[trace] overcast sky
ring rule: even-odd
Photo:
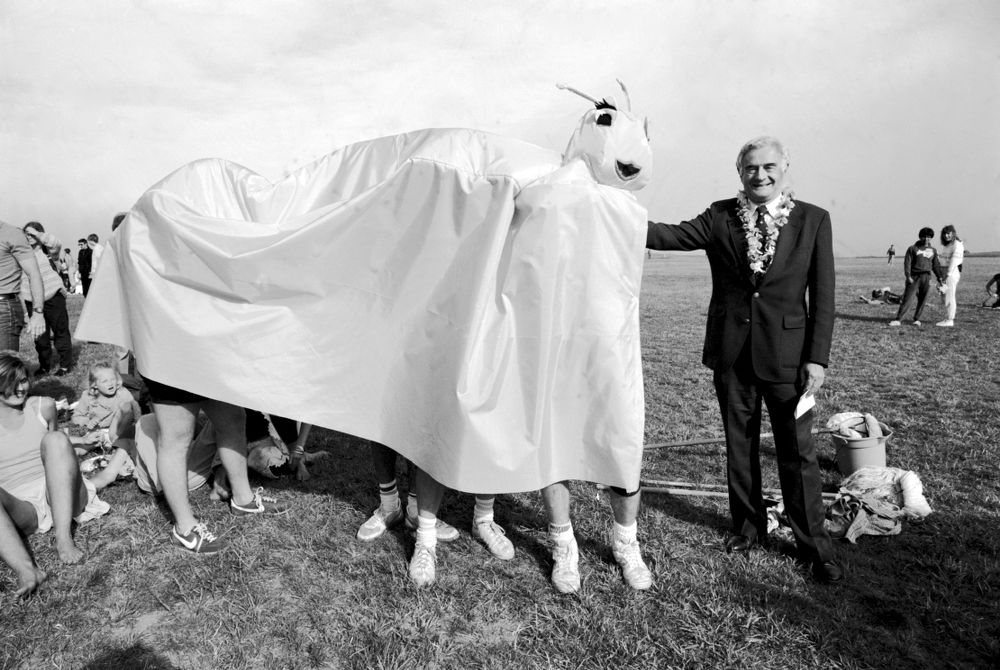
[[[496,132],[560,151],[589,103],[553,86],[560,81],[598,97],[618,94],[616,77],[628,84],[634,110],[649,116],[655,161],[653,182],[638,195],[653,219],[671,222],[693,217],[714,200],[733,196],[739,185],[733,161],[742,142],[760,134],[776,134],[790,147],[796,196],[831,210],[839,256],[882,254],[891,241],[899,248],[913,242],[920,227],[953,223],[971,251],[1000,251],[1000,3],[995,0],[844,0],[557,2],[440,0],[386,2],[337,0],[284,2],[0,1],[0,219],[19,226],[34,218],[68,241],[92,232],[107,235],[114,212],[130,208],[143,190],[184,163],[208,156],[227,158],[273,179],[348,143],[428,127],[467,127]]]

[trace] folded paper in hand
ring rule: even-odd
[[[794,415],[795,419],[798,419],[815,406],[815,397],[814,393],[809,395],[803,395],[799,400],[796,406]]]

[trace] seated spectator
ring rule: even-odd
[[[1000,273],[997,273],[990,279],[986,285],[986,291],[988,295],[987,299],[984,301],[983,306],[987,306],[996,309],[1000,309]]]
[[[119,441],[124,438],[129,439],[134,438],[134,423],[140,415],[140,408],[133,396],[123,385],[121,376],[113,366],[107,363],[98,363],[91,366],[88,377],[88,387],[82,391],[80,398],[72,414],[72,425],[82,432],[83,438],[76,443],[119,447]]]
[[[326,452],[305,453],[305,444],[311,431],[312,425],[275,415],[252,410],[246,410],[246,428],[248,445],[270,438],[273,445],[281,454],[279,463],[271,462],[272,467],[287,464],[299,481],[308,480],[311,476],[307,467],[308,463],[326,456]],[[274,473],[266,472],[255,466],[248,447],[248,461],[252,467],[266,476],[273,476]],[[268,445],[262,445],[263,449]]]
[[[96,487],[81,476],[69,437],[57,430],[55,403],[50,397],[28,397],[29,377],[26,363],[14,352],[0,352],[0,486],[0,555],[18,574],[18,596],[28,596],[45,578],[45,573],[36,567],[21,536],[53,529],[57,553],[64,563],[76,563],[83,559],[83,553],[74,543],[71,531],[72,521],[82,522],[105,514],[110,507],[98,497]]]

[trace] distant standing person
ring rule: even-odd
[[[34,308],[27,323],[29,334],[33,340],[43,333],[46,327],[43,315],[43,284],[37,260],[30,244],[23,231],[0,221],[0,349],[19,351],[21,332],[25,324],[25,316],[19,296],[22,282],[22,273],[27,279]]]
[[[921,326],[920,317],[923,310],[930,287],[932,272],[940,284],[943,276],[937,252],[931,243],[934,236],[934,230],[928,227],[920,228],[918,241],[907,249],[904,259],[905,288],[903,298],[895,319],[888,324],[892,326],[900,326],[902,317],[910,308],[916,298],[913,326]]]
[[[88,295],[91,280],[90,276],[92,263],[92,251],[89,247],[86,239],[82,238],[78,240],[79,249],[77,259],[77,267],[84,296]]]
[[[948,225],[942,228],[940,235],[942,246],[940,254],[940,264],[944,270],[945,277],[942,294],[946,313],[946,319],[939,322],[935,325],[942,327],[953,327],[957,308],[956,297],[957,285],[960,279],[964,255],[964,243],[958,238],[954,225]]]
[[[75,293],[78,281],[77,272],[77,263],[72,254],[71,250],[67,248],[63,250],[62,265],[65,270],[66,289],[71,293]]]
[[[89,276],[90,275],[91,282],[95,276],[98,269],[100,260],[104,252],[104,247],[99,242],[99,236],[93,233],[87,236],[87,244],[92,253]]]
[[[891,264],[894,257],[896,253],[893,244],[890,244],[890,246],[887,251],[888,263],[889,264]]]
[[[37,222],[30,222],[22,228],[35,254],[43,286],[43,303],[34,301],[23,280],[21,288],[21,298],[29,310],[41,307],[45,326],[43,332],[35,338],[34,342],[38,358],[39,367],[35,374],[47,374],[50,369],[52,344],[59,358],[55,376],[64,376],[72,370],[72,341],[63,283],[50,261],[49,247],[45,245],[46,241],[58,246],[58,241],[46,234],[43,225]]]

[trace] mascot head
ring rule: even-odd
[[[586,113],[570,140],[563,157],[564,164],[580,157],[587,165],[594,179],[601,184],[631,191],[639,190],[648,184],[651,178],[652,155],[647,132],[648,125],[646,119],[640,119],[632,114],[630,100],[624,84],[619,80],[629,110],[619,109],[613,98],[599,101],[575,89],[559,84],[558,88],[568,90],[594,103],[596,108]]]

